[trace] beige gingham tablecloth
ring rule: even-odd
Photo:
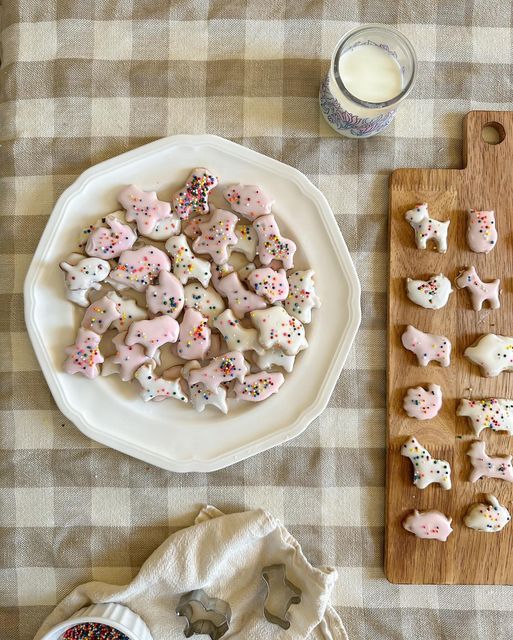
[[[171,531],[190,524],[201,503],[212,503],[226,512],[264,506],[284,522],[314,564],[336,565],[341,575],[333,599],[352,639],[510,639],[513,635],[513,589],[509,587],[393,586],[383,576],[383,547],[385,404],[385,310],[387,259],[387,178],[391,168],[403,166],[458,167],[461,161],[461,118],[470,109],[512,109],[512,9],[510,3],[475,0],[415,1],[399,0],[210,0],[4,0],[2,22],[1,119],[0,339],[1,343],[0,602],[0,639],[29,640],[52,607],[76,584],[94,579],[123,584]],[[327,195],[355,262],[362,284],[363,324],[328,407],[299,439],[213,474],[176,475],[153,467],[89,441],[57,410],[36,361],[24,326],[22,288],[25,273],[56,198],[83,170],[100,161],[157,138],[176,133],[212,133],[232,139],[300,169]],[[318,87],[335,43],[345,31],[364,21],[394,24],[414,42],[420,64],[415,90],[385,134],[362,142],[340,138],[323,122],[318,110]]]

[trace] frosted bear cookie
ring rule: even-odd
[[[141,366],[135,373],[135,377],[138,381],[142,388],[141,395],[142,399],[146,402],[153,400],[159,401],[168,398],[172,398],[187,403],[188,399],[182,390],[180,378],[173,380],[169,380],[154,375],[154,364],[151,362]]]
[[[119,318],[113,321],[112,326],[115,329],[120,332],[127,330],[130,325],[133,321],[143,320],[148,318],[147,310],[141,307],[131,298],[127,299],[120,296],[114,291],[110,291],[105,295],[114,302],[119,313]]]
[[[413,534],[417,537],[423,539],[431,539],[445,542],[450,534],[453,530],[451,526],[452,520],[440,512],[435,510],[420,512],[416,509],[402,521],[402,525],[405,530]]]
[[[182,285],[175,275],[166,271],[160,271],[158,278],[158,284],[148,286],[146,290],[146,298],[147,306],[151,313],[156,314],[161,313],[176,319],[182,311],[184,304],[184,289]]]
[[[178,341],[177,342],[177,353],[180,358],[187,360],[200,360],[204,358],[210,346],[211,338],[211,331],[206,320],[199,311],[187,307],[180,325]]]
[[[122,189],[118,196],[118,201],[126,210],[126,220],[136,222],[138,231],[141,235],[152,232],[158,222],[171,216],[171,205],[167,202],[160,201],[154,191],[144,191],[135,185],[130,185]]]
[[[246,279],[248,283],[257,295],[261,296],[270,304],[285,300],[289,292],[289,286],[286,273],[284,269],[276,271],[269,267],[253,269]]]
[[[464,518],[465,525],[469,528],[484,532],[498,532],[504,528],[511,518],[507,509],[499,503],[496,497],[491,494],[487,494],[486,499],[489,504],[475,503],[470,506]]]
[[[228,260],[229,254],[228,250],[230,246],[236,245],[238,240],[235,231],[235,226],[238,220],[237,216],[230,212],[220,209],[216,209],[208,221],[199,223],[198,227],[200,231],[200,235],[194,240],[192,247],[195,252],[210,255],[214,263],[219,264],[225,264]]]
[[[170,238],[166,242],[165,247],[166,251],[170,254],[173,260],[172,270],[174,274],[184,286],[191,279],[197,279],[204,287],[208,286],[211,276],[211,267],[209,262],[195,256],[189,246],[185,235],[181,234]]]
[[[219,279],[213,279],[213,285],[216,290],[228,300],[228,305],[232,310],[235,316],[240,319],[243,318],[246,313],[254,310],[265,309],[267,305],[262,298],[245,287],[236,272],[232,272],[227,275]]]
[[[107,295],[94,302],[87,308],[82,321],[81,326],[94,332],[100,335],[104,334],[108,330],[112,323],[120,318],[120,313],[115,302]]]
[[[493,249],[497,241],[498,236],[495,221],[494,211],[479,211],[474,209],[470,209],[468,214],[467,235],[467,243],[471,251],[478,253],[488,253]]]
[[[449,279],[442,274],[438,274],[430,277],[427,281],[419,280],[406,279],[406,286],[408,298],[414,303],[428,309],[439,309],[445,306],[452,291],[451,283]]]
[[[175,319],[168,316],[160,316],[149,320],[143,320],[132,323],[129,328],[125,340],[126,345],[131,346],[138,343],[144,347],[148,356],[153,358],[158,348],[168,343],[173,343],[177,341],[179,332],[179,326]]]
[[[305,336],[305,329],[301,322],[287,313],[283,307],[276,306],[263,310],[251,311],[250,316],[251,320],[259,332],[259,340],[261,345],[266,349],[277,347],[283,350],[286,355],[296,355],[302,350],[308,348],[308,343]]]
[[[213,359],[209,364],[204,367],[191,370],[188,378],[189,384],[194,385],[200,383],[212,392],[216,392],[220,385],[235,379],[242,383],[249,372],[249,368],[245,362],[243,354],[239,351],[232,351],[224,354]]]
[[[479,436],[482,430],[486,428],[490,428],[494,431],[507,431],[509,435],[513,435],[513,400],[493,398],[475,399],[461,399],[457,411],[457,415],[468,418],[476,435]]]
[[[414,353],[420,366],[426,366],[432,361],[440,362],[441,366],[446,367],[450,365],[451,343],[445,336],[440,336],[423,332],[408,324],[406,331],[402,335],[402,343],[404,348]]]
[[[481,372],[484,377],[497,377],[501,372],[513,370],[513,337],[501,336],[490,333],[483,335],[471,346],[464,350],[464,354],[469,360],[481,368]]]
[[[115,336],[112,340],[117,352],[112,356],[112,363],[119,366],[119,374],[122,381],[128,381],[133,379],[135,373],[140,366],[150,361],[150,357],[146,353],[144,347],[140,344],[126,345],[125,341],[127,330]]]
[[[282,262],[283,266],[286,270],[293,268],[293,258],[296,251],[296,244],[291,240],[281,236],[275,217],[271,214],[258,217],[253,225],[258,237],[258,253],[261,264],[267,266],[274,260]]]
[[[430,217],[428,211],[428,205],[425,203],[418,204],[412,209],[406,212],[405,218],[415,232],[415,241],[417,248],[423,250],[427,248],[427,241],[433,240],[439,253],[445,253],[447,250],[447,237],[450,221],[439,221]]]
[[[255,364],[259,369],[266,370],[274,366],[278,366],[282,368],[287,372],[292,372],[294,365],[296,356],[292,355],[286,355],[281,348],[276,348],[265,351],[262,355],[256,355],[254,359]]]
[[[81,259],[75,266],[63,260],[59,266],[65,273],[66,296],[68,300],[86,308],[90,304],[88,296],[90,289],[100,290],[101,286],[99,283],[104,281],[109,275],[110,271],[110,264],[104,259],[90,257]]]
[[[200,368],[200,364],[196,361],[190,361],[183,366],[182,371],[182,375],[188,383],[189,391],[189,398],[192,406],[199,413],[203,412],[206,406],[210,405],[215,407],[225,414],[229,413],[226,399],[226,389],[221,385],[214,391],[208,388],[202,383],[191,384],[190,379],[190,374],[195,370]]]
[[[435,384],[429,384],[426,391],[423,387],[409,388],[405,396],[403,402],[403,407],[408,416],[420,420],[425,420],[434,418],[438,413],[442,406],[442,392],[440,386]]]
[[[237,238],[237,243],[231,248],[232,252],[238,252],[243,254],[249,262],[250,261],[254,260],[257,252],[257,235],[252,225],[246,224],[238,224],[235,228],[235,234]]]
[[[185,285],[184,292],[185,306],[188,308],[193,308],[199,311],[202,315],[206,317],[210,326],[213,326],[214,319],[224,311],[226,307],[223,299],[220,294],[215,291],[212,286],[204,287],[200,283],[193,282]]]
[[[123,288],[129,287],[139,292],[143,292],[150,285],[156,280],[161,271],[170,271],[171,267],[171,263],[168,256],[161,250],[151,245],[147,245],[135,250],[128,250],[121,253],[116,268],[111,271],[109,280],[114,285],[118,284]]]
[[[202,168],[196,168],[190,174],[184,186],[175,193],[173,197],[173,209],[177,213],[181,220],[187,220],[193,214],[209,214],[209,208],[208,197],[210,192],[218,183],[218,179],[208,169]]]
[[[99,350],[100,336],[94,332],[84,328],[80,327],[74,344],[65,348],[65,352],[68,357],[65,361],[63,367],[65,372],[72,375],[78,373],[90,379],[96,378],[100,372],[98,365],[102,363],[104,359]]]
[[[456,286],[460,289],[467,288],[471,298],[472,306],[475,311],[481,311],[484,301],[489,301],[490,309],[496,309],[500,308],[499,294],[500,280],[496,279],[490,282],[482,282],[473,266],[460,272],[456,279]]]
[[[265,193],[261,187],[254,185],[247,185],[237,184],[229,186],[224,192],[223,195],[226,201],[230,203],[233,210],[250,220],[253,221],[260,216],[271,213],[272,206],[276,200]]]
[[[307,324],[311,322],[311,311],[315,308],[320,308],[321,302],[316,293],[314,282],[314,271],[310,269],[302,271],[295,271],[288,276],[289,289],[289,293],[284,303],[285,308],[289,314],[300,320],[303,324]]]
[[[496,457],[491,457],[487,455],[485,450],[486,446],[484,441],[474,441],[467,452],[473,468],[469,477],[469,482],[475,482],[483,477],[501,479],[509,482],[513,482],[513,467],[511,463],[512,459],[512,455]]]
[[[128,224],[124,224],[119,218],[113,215],[109,215],[104,219],[109,228],[103,227],[99,227],[92,231],[87,241],[85,248],[85,252],[92,257],[102,258],[107,260],[119,257],[122,252],[132,248],[137,239],[137,235]]]
[[[413,467],[413,484],[421,490],[433,483],[438,483],[442,488],[447,490],[451,489],[451,468],[448,462],[444,460],[433,459],[428,450],[423,447],[414,437],[410,437],[402,446],[401,450],[401,454],[411,460]]]
[[[260,344],[257,331],[253,328],[246,328],[241,325],[239,320],[235,316],[229,307],[214,320],[214,325],[220,332],[230,351],[247,351],[252,350],[261,356],[264,352],[264,348]]]
[[[278,392],[284,382],[284,378],[283,374],[276,372],[269,373],[261,371],[253,374],[247,375],[242,383],[238,381],[234,387],[235,394],[238,399],[253,402],[259,402],[265,400],[272,395]]]

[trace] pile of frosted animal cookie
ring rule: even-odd
[[[159,401],[169,398],[191,404],[199,413],[209,404],[226,414],[228,410],[227,397],[257,403],[278,392],[285,380],[282,370],[291,373],[298,353],[308,347],[305,326],[312,321],[312,309],[320,306],[311,269],[294,269],[295,243],[282,235],[271,209],[275,200],[256,185],[233,184],[222,191],[229,210],[214,207],[209,201],[211,192],[218,184],[218,178],[206,168],[196,168],[169,202],[159,200],[155,192],[144,191],[133,184],[122,189],[117,198],[123,209],[106,216],[81,231],[78,250],[62,263],[68,300],[86,309],[74,344],[66,348],[65,372],[94,378],[100,375],[118,375],[123,382],[137,380],[143,401]],[[235,253],[245,257],[242,265],[235,269]],[[166,361],[175,364],[165,368]]]
[[[477,439],[483,429],[513,433],[513,400],[494,398],[469,399],[462,398],[456,415],[468,417]],[[483,377],[498,376],[502,371],[513,370],[513,338],[486,333],[464,351],[464,356],[480,367]],[[436,482],[447,490],[451,490],[451,467],[447,461],[434,459],[416,438],[409,436],[400,453],[411,460],[413,467],[413,484],[421,490]],[[415,354],[419,365],[425,367],[433,360],[444,367],[450,366],[451,342],[446,336],[426,333],[410,325],[402,335],[402,346]],[[406,212],[405,218],[414,230],[417,249],[426,249],[428,241],[433,241],[439,253],[447,252],[447,235],[450,221],[440,221],[430,217],[427,204],[423,203]],[[494,478],[513,483],[512,455],[493,457],[487,455],[484,441],[478,439],[471,443],[467,452],[472,466],[469,481],[473,483],[483,477]],[[406,294],[412,302],[425,308],[435,310],[444,307],[453,290],[449,279],[442,273],[433,275],[426,281],[406,278]],[[498,238],[494,211],[478,211],[471,208],[468,213],[466,238],[468,247],[474,253],[488,254],[496,246]],[[471,504],[463,521],[467,527],[483,532],[499,532],[510,520],[510,514],[494,495],[487,494],[487,504],[479,503]],[[439,385],[432,384],[408,389],[403,402],[404,411],[411,419],[426,420],[434,418],[442,408],[442,390]],[[473,266],[462,270],[455,279],[457,289],[467,288],[473,309],[479,311],[487,300],[492,311],[500,307],[500,281],[482,282]],[[450,517],[437,511],[420,512],[416,510],[403,521],[404,528],[419,537],[446,541],[452,530]]]

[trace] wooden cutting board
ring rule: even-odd
[[[476,111],[468,114],[464,121],[464,168],[460,170],[399,169],[393,172],[390,181],[390,207],[389,230],[390,254],[388,332],[388,382],[387,501],[385,567],[387,578],[394,583],[430,584],[513,584],[513,521],[499,533],[485,533],[469,529],[463,523],[463,517],[471,503],[484,501],[484,494],[492,492],[513,516],[513,485],[498,479],[483,479],[473,484],[468,481],[471,465],[466,452],[476,437],[466,418],[455,416],[459,399],[465,397],[483,398],[488,397],[513,398],[513,373],[503,373],[494,379],[481,377],[480,370],[463,356],[464,349],[485,333],[513,336],[513,113]],[[444,273],[453,283],[461,268],[472,265],[484,281],[501,278],[501,308],[492,312],[486,307],[480,312],[473,311],[468,290],[454,290],[446,306],[439,310],[423,309],[406,298],[405,277],[425,279],[432,274]],[[421,491],[412,484],[412,462],[400,454],[400,446],[412,434],[436,458],[448,460],[452,466],[452,489],[448,491],[434,484]],[[421,202],[428,202],[431,216],[440,220],[450,219],[447,254],[441,254],[430,248],[423,251],[416,249],[413,230],[404,218],[405,212]],[[409,323],[425,332],[448,336],[452,344],[451,364],[446,369],[433,362],[426,367],[418,366],[416,356],[402,347],[401,336]],[[446,542],[419,539],[402,528],[401,521],[415,508],[422,510],[436,509],[452,517],[454,530]],[[471,253],[466,242],[467,212],[469,208],[495,211],[498,234],[497,246],[487,255]],[[423,421],[408,417],[403,409],[403,398],[408,388],[435,382],[442,387],[443,407],[435,419]],[[486,429],[480,433],[489,455],[513,454],[513,437]],[[483,128],[491,122],[504,138],[499,144],[488,144],[482,137]]]

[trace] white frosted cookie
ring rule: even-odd
[[[185,364],[182,369],[182,375],[188,383],[189,391],[189,398],[192,406],[199,413],[203,412],[206,406],[210,405],[215,407],[225,414],[229,413],[226,399],[226,389],[221,385],[214,391],[208,388],[202,383],[191,384],[189,380],[190,374],[195,370],[200,368],[199,361],[190,361]]]
[[[320,308],[321,302],[316,293],[314,281],[314,271],[310,269],[309,270],[295,271],[288,276],[289,289],[289,293],[284,303],[284,307],[289,314],[300,320],[303,324],[307,324],[311,322],[311,311],[315,308]]]
[[[183,234],[177,236],[173,236],[167,240],[165,246],[166,250],[172,257],[172,271],[184,286],[191,279],[197,279],[204,287],[208,286],[211,275],[211,267],[209,262],[195,256],[189,246],[185,235]]]
[[[479,503],[475,503],[470,506],[464,518],[464,522],[467,527],[479,531],[493,533],[501,530],[507,525],[511,518],[507,509],[501,505],[495,496],[491,494],[487,494],[486,499],[489,504]]]
[[[89,307],[89,293],[90,289],[100,290],[101,286],[100,282],[104,281],[109,276],[110,270],[110,264],[105,260],[98,258],[87,257],[79,260],[77,264],[70,264],[70,262],[62,261],[59,266],[65,273],[66,296],[68,300],[84,307]]]
[[[404,348],[414,353],[420,366],[426,366],[432,361],[439,362],[441,366],[446,367],[450,365],[451,343],[447,337],[438,335],[425,333],[408,324],[406,331],[402,335],[402,343]]]
[[[155,226],[152,231],[144,231],[144,237],[151,239],[151,240],[164,242],[171,237],[180,233],[181,223],[180,218],[173,213],[171,213],[170,217],[165,218],[156,222]]]
[[[445,306],[452,291],[451,283],[449,279],[442,274],[438,274],[430,277],[427,281],[419,280],[406,279],[406,285],[408,298],[413,302],[418,305],[428,309],[439,309]]]
[[[214,320],[214,326],[219,330],[225,341],[230,351],[247,351],[252,350],[261,356],[264,352],[264,348],[261,345],[258,339],[258,332],[253,328],[246,328],[241,325],[239,320],[235,316],[229,307]]]
[[[187,404],[188,400],[182,389],[180,378],[173,380],[168,380],[154,375],[154,363],[148,363],[141,366],[135,373],[135,377],[141,386],[141,397],[146,402],[153,400],[162,400],[168,398],[176,399]]]
[[[415,232],[415,240],[417,248],[423,250],[427,248],[427,241],[432,240],[436,245],[438,252],[443,253],[447,252],[447,237],[450,221],[440,221],[430,217],[427,203],[418,204],[412,209],[406,212],[405,218],[408,222]]]
[[[204,287],[195,281],[186,285],[184,289],[185,301],[185,307],[189,308],[193,308],[199,311],[202,315],[206,317],[210,326],[213,326],[213,322],[218,315],[223,312],[226,306],[222,297],[214,290],[212,286]]]
[[[472,362],[480,367],[482,375],[486,377],[497,377],[501,372],[513,370],[513,337],[501,336],[491,333],[483,335],[471,346],[465,350],[464,355]]]
[[[292,355],[286,355],[281,348],[276,348],[265,351],[262,355],[258,355],[254,358],[256,366],[265,371],[273,366],[279,366],[289,373],[292,372],[294,365],[296,356]]]
[[[106,294],[116,305],[116,307],[120,315],[118,319],[113,321],[112,326],[115,329],[120,332],[127,330],[131,323],[135,321],[147,319],[148,315],[146,309],[140,307],[133,299],[122,298],[116,291],[111,291]]]
[[[442,488],[447,490],[451,489],[451,468],[449,464],[446,460],[439,460],[432,458],[428,450],[423,447],[414,437],[409,437],[400,450],[402,455],[410,459],[413,466],[413,484],[421,490],[433,483],[438,483]]]
[[[237,243],[231,248],[232,252],[238,252],[243,254],[249,262],[250,261],[254,260],[257,252],[257,235],[251,224],[238,224],[235,228],[235,234],[237,238]]]
[[[252,322],[259,332],[259,340],[261,345],[266,349],[270,349],[276,347],[282,349],[285,354],[295,356],[300,351],[308,347],[308,343],[305,336],[305,329],[301,322],[287,313],[283,307],[276,306],[265,309],[253,311],[249,314]]]
[[[457,411],[457,415],[468,418],[476,435],[479,436],[483,429],[488,428],[494,431],[507,431],[509,435],[513,435],[513,400],[496,398],[485,398],[483,399],[461,399]]]
[[[247,375],[242,382],[238,381],[235,385],[234,391],[237,398],[241,400],[252,402],[259,402],[265,400],[272,395],[278,392],[284,381],[284,375],[278,372],[265,372],[261,371],[256,373]]]

